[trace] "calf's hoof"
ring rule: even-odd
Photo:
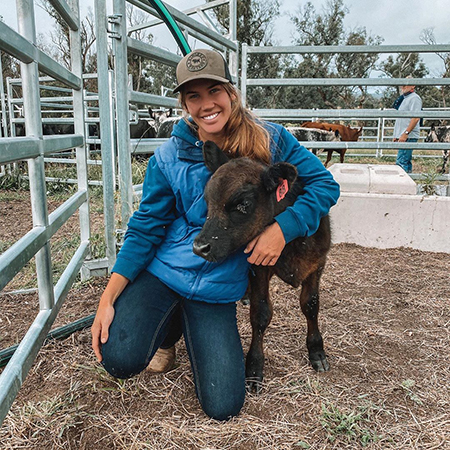
[[[261,392],[262,388],[262,382],[263,378],[258,376],[253,376],[251,377],[246,377],[246,383],[247,391],[251,393],[259,394]]]
[[[324,372],[329,371],[330,367],[325,354],[323,351],[322,351],[311,354],[309,355],[310,362],[313,368],[316,372]]]

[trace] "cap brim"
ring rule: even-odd
[[[178,93],[181,87],[193,80],[207,79],[219,81],[225,83],[232,83],[229,79],[222,77],[214,75],[196,75],[198,76],[193,76],[185,80],[174,88],[173,93]]]

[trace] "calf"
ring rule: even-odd
[[[341,140],[342,141],[357,141],[361,135],[363,128],[361,127],[357,129],[339,124],[335,124],[320,122],[305,122],[301,125],[302,127],[320,129],[334,132],[338,130]],[[331,158],[333,151],[339,152],[340,158],[340,163],[344,163],[344,157],[347,149],[346,148],[342,149],[329,149],[328,152],[326,161],[324,164],[326,168]]]
[[[173,111],[171,107],[168,111],[163,111],[153,112],[150,107],[149,111],[150,115],[155,121],[157,130],[156,135],[157,138],[170,138],[174,125],[180,121],[182,117],[180,116],[173,116]]]
[[[436,126],[433,123],[429,132],[425,139],[425,142],[433,142],[450,143],[450,126]],[[448,162],[450,150],[443,150],[443,163],[441,168],[440,173],[445,173],[446,166]]]
[[[340,136],[339,131],[329,131],[320,129],[316,129],[304,127],[287,127],[287,130],[299,141],[327,142],[340,141]],[[316,156],[317,152],[317,149],[312,149],[312,151]]]
[[[209,261],[219,262],[244,246],[274,221],[274,217],[294,203],[297,197],[304,192],[295,167],[290,164],[282,162],[269,167],[248,158],[239,158],[228,161],[227,156],[213,143],[207,140],[203,149],[205,164],[214,173],[205,189],[205,198],[208,208],[208,217],[201,231],[194,241],[193,252]],[[298,238],[286,245],[275,266],[252,266],[249,277],[250,287],[250,317],[252,329],[252,339],[246,360],[246,378],[250,390],[259,392],[262,384],[264,363],[263,342],[264,333],[271,320],[273,309],[269,294],[269,281],[274,274],[293,287],[302,286],[300,297],[301,309],[307,320],[307,345],[310,361],[314,369],[319,372],[328,371],[329,367],[323,347],[323,342],[318,325],[319,299],[319,282],[325,263],[331,240],[330,226],[328,216],[321,219],[318,231],[312,236]],[[287,194],[282,199],[281,189],[285,188],[287,183]]]

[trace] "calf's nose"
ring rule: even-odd
[[[193,249],[194,253],[198,255],[198,256],[205,257],[210,253],[211,249],[211,245],[209,244],[200,244],[194,241],[193,245]]]

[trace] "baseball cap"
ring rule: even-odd
[[[225,83],[232,83],[231,75],[227,63],[221,54],[217,51],[205,49],[197,49],[183,57],[183,59],[178,63],[176,71],[177,82],[178,84],[174,90],[174,93],[179,92],[180,88],[187,83],[193,80],[200,79],[207,79],[216,80]]]

